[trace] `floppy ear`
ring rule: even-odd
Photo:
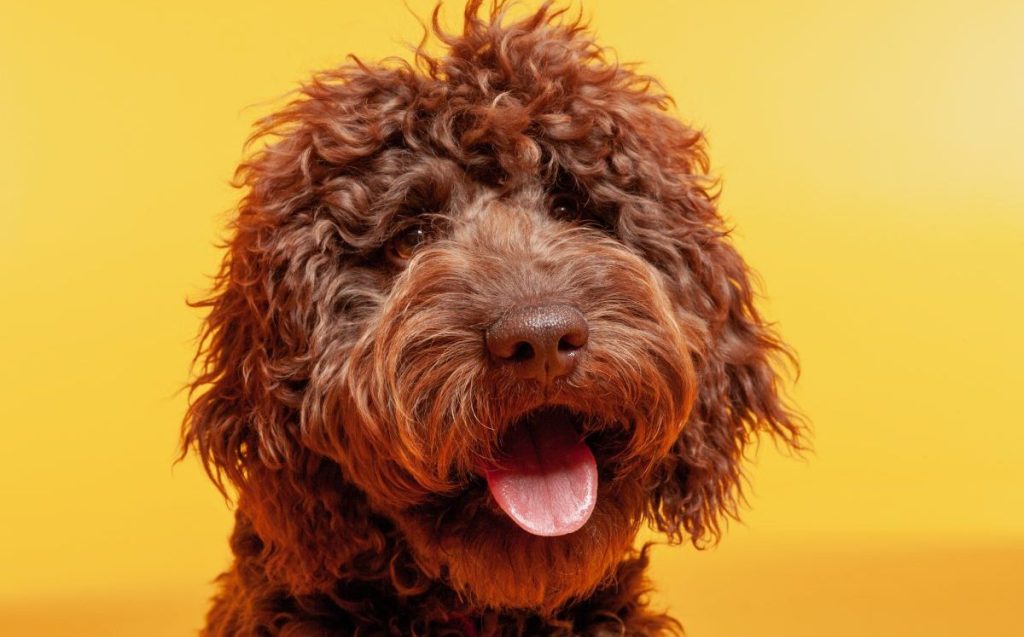
[[[293,590],[310,590],[345,576],[355,556],[383,545],[385,523],[371,515],[363,493],[346,481],[337,464],[324,454],[304,415],[316,364],[330,353],[336,356],[353,316],[367,302],[346,287],[346,265],[368,233],[365,195],[359,198],[360,170],[369,170],[363,160],[379,151],[401,127],[412,92],[408,86],[411,75],[400,70],[371,69],[357,63],[320,75],[302,89],[304,96],[263,121],[252,139],[270,143],[238,168],[235,185],[247,190],[231,227],[225,255],[211,296],[191,305],[207,309],[182,435],[182,455],[194,448],[211,478],[225,494],[232,487],[238,491],[239,515],[248,519],[260,541],[261,561],[273,577],[290,582]],[[354,190],[346,192],[339,181],[349,177]],[[380,565],[362,564],[361,568],[380,569]]]
[[[694,278],[696,302],[689,309],[702,318],[705,326],[697,357],[698,396],[691,415],[664,469],[654,495],[655,525],[677,543],[688,537],[698,546],[709,540],[718,541],[722,516],[737,517],[743,484],[742,461],[745,448],[763,432],[799,451],[801,447],[802,422],[782,399],[779,373],[782,366],[796,359],[755,309],[749,269],[721,230],[711,233],[690,260],[698,265]]]
[[[617,196],[621,203],[618,224],[619,235],[628,243],[638,247],[662,273],[672,303],[692,337],[692,356],[697,379],[697,399],[673,450],[657,471],[650,512],[655,526],[677,543],[687,537],[697,544],[718,538],[722,516],[735,517],[742,497],[742,466],[744,448],[763,432],[796,449],[801,449],[802,422],[783,400],[779,372],[786,362],[796,360],[755,308],[750,271],[731,243],[716,207],[702,133],[659,111],[668,108],[668,97],[647,89],[658,85],[653,79],[638,77],[643,95],[627,94],[637,105],[608,109],[612,113],[628,113],[616,122],[615,152],[607,163],[616,171],[591,189],[598,194],[619,179],[628,194]],[[645,203],[638,203],[632,192],[642,192]]]

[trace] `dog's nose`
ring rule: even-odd
[[[568,375],[575,367],[579,352],[588,342],[589,328],[586,320],[579,310],[570,304],[558,303],[515,307],[487,329],[485,338],[487,349],[498,364],[508,366],[519,378],[537,380],[547,383],[558,377]]]

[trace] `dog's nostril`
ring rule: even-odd
[[[511,356],[507,357],[510,361],[526,361],[534,358],[534,348],[529,343],[523,342],[519,342],[515,347]]]
[[[487,330],[485,337],[486,346],[496,364],[508,366],[515,375],[524,379],[532,379],[549,382],[555,378],[569,374],[575,367],[580,350],[587,344],[589,332],[588,324],[582,314],[574,306],[566,304],[545,304],[515,307],[504,315]]]
[[[575,333],[563,336],[558,343],[558,350],[564,352],[571,352],[579,349],[586,345],[587,339],[587,333]]]

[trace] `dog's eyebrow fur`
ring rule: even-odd
[[[632,548],[639,526],[649,524],[675,542],[713,543],[742,501],[743,451],[763,433],[800,449],[804,425],[783,396],[780,376],[792,354],[755,306],[754,276],[729,239],[700,131],[668,112],[672,102],[657,82],[598,46],[580,18],[554,2],[514,21],[507,1],[469,0],[460,33],[444,32],[436,8],[431,27],[445,52],[431,56],[422,42],[413,59],[366,63],[357,58],[310,78],[294,101],[259,122],[250,143],[258,148],[237,168],[236,185],[244,191],[211,295],[191,305],[206,310],[182,434],[182,454],[194,450],[221,491],[238,493],[232,567],[224,574],[203,635],[467,634],[466,624],[497,635],[666,634],[679,630],[678,622],[645,606],[647,551]],[[521,531],[493,504],[480,465],[501,455],[501,434],[533,409],[566,409],[586,431],[602,476],[595,512],[582,530],[556,538],[539,538]],[[569,372],[540,384],[489,352],[487,331],[508,309],[546,303],[569,306],[589,330]],[[458,235],[422,247],[401,271],[377,257],[410,216],[459,223]],[[546,199],[564,188],[587,201],[586,212],[613,226],[614,234],[550,215]]]

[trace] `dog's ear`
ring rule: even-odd
[[[299,308],[275,307],[289,296],[255,246],[247,245],[240,230],[225,261],[216,294],[198,304],[210,308],[204,327],[204,344],[199,354],[203,366],[193,385],[194,394],[184,423],[182,454],[193,448],[222,493],[237,492],[238,514],[257,538],[235,543],[239,560],[248,557],[240,551],[259,553],[258,561],[272,579],[286,582],[295,591],[314,591],[353,572],[353,568],[370,568],[373,573],[387,565],[354,564],[356,556],[372,554],[386,543],[385,523],[371,514],[363,493],[345,480],[336,464],[302,445],[299,410],[303,385],[307,384],[309,350],[302,343]]]
[[[708,162],[702,133],[659,111],[645,107],[632,109],[630,119],[621,121],[619,151],[610,163],[630,167],[630,175],[653,202],[640,208],[624,197],[617,229],[624,240],[638,247],[661,270],[672,302],[691,339],[698,394],[685,426],[668,459],[659,467],[651,501],[651,517],[656,527],[677,542],[688,538],[698,545],[718,539],[723,518],[734,517],[743,498],[742,460],[746,447],[764,432],[788,447],[802,449],[803,422],[785,402],[780,374],[791,363],[796,366],[795,358],[756,308],[752,274],[732,244],[716,205],[715,183],[707,177]]]
[[[803,449],[801,419],[784,401],[780,372],[789,365],[796,369],[795,357],[756,309],[750,271],[723,231],[717,229],[717,213],[708,218],[711,230],[694,245],[687,260],[696,266],[689,270],[687,311],[698,315],[702,327],[694,355],[698,389],[694,408],[668,461],[664,464],[653,499],[655,525],[676,542],[689,538],[698,546],[719,539],[723,517],[736,517],[743,498],[743,460],[746,447],[763,432],[796,451]],[[690,202],[702,200],[706,212],[714,211],[711,199],[698,195]]]
[[[226,251],[210,297],[192,304],[207,311],[182,431],[182,455],[193,449],[221,491],[237,490],[240,514],[248,517],[262,542],[263,562],[300,591],[339,575],[354,555],[384,542],[379,522],[368,512],[364,495],[341,476],[338,466],[319,449],[304,415],[315,368],[329,353],[339,356],[337,345],[353,327],[353,313],[365,310],[367,282],[348,284],[349,262],[363,249],[368,234],[365,193],[358,189],[371,157],[388,145],[400,130],[414,92],[410,87],[412,74],[402,69],[369,68],[357,62],[318,76],[302,89],[303,96],[262,121],[252,139],[267,144],[239,167],[235,184],[246,191],[224,247]],[[343,184],[356,184],[347,193]]]
[[[318,75],[301,89],[302,96],[260,121],[248,144],[266,144],[238,167],[233,185],[246,191],[223,246],[225,253],[210,297],[190,304],[207,312],[194,365],[198,372],[190,387],[190,405],[183,427],[183,449],[194,447],[214,481],[223,488],[226,482],[243,485],[247,468],[257,463],[272,467],[294,466],[300,409],[318,353],[338,334],[331,329],[345,329],[345,317],[326,312],[353,305],[343,284],[346,261],[374,240],[367,192],[359,186],[364,173],[372,170],[366,162],[401,131],[413,93],[411,70],[369,67],[357,62]]]

